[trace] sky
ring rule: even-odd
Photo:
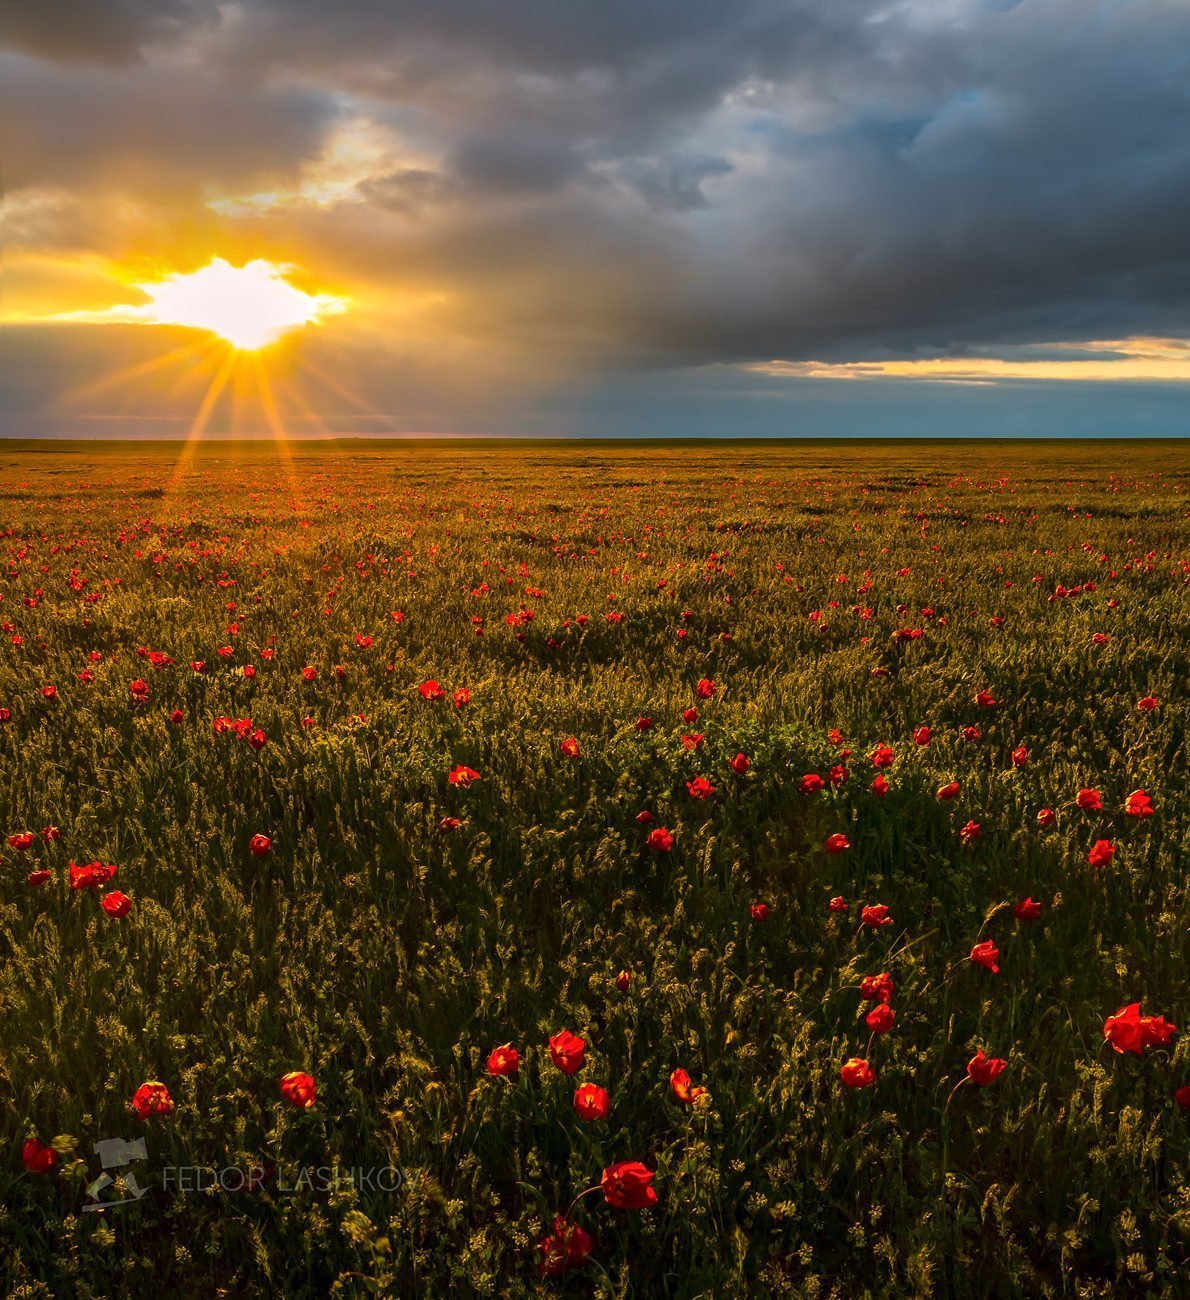
[[[1190,0],[166,0],[0,0],[0,136],[3,140],[3,270],[0,279],[0,436],[150,437],[378,434],[577,436],[1190,436]]]

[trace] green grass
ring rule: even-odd
[[[908,444],[295,447],[290,469],[267,448],[208,445],[187,461],[167,446],[0,445],[0,702],[12,715],[0,728],[0,1280],[16,1296],[483,1294],[926,1296],[1179,1294],[1188,1264],[1190,1115],[1173,1098],[1190,1073],[1184,1034],[1140,1057],[1112,1052],[1102,1023],[1127,1002],[1186,1024],[1190,902],[1186,879],[1187,459],[1185,444]],[[595,1242],[586,1267],[542,1283],[537,1242],[610,1162],[634,1159],[656,1170],[657,1207],[619,1212],[592,1193],[572,1213]],[[145,1136],[149,1158],[131,1167],[146,1196],[102,1214],[84,1213],[101,1138]],[[166,1183],[174,1166],[276,1168],[259,1192],[179,1192]],[[399,1191],[291,1189],[307,1166],[400,1168]],[[67,882],[69,861],[114,863],[133,910],[117,920]],[[896,980],[894,1028],[875,1039],[864,1024],[860,977],[888,970]],[[588,1041],[586,1068],[569,1080],[551,1064],[545,1040],[565,1027]],[[127,1106],[140,1083],[165,1081],[177,1111],[142,1123]],[[611,1115],[588,1126],[570,1107],[578,1081],[609,1088]],[[292,1069],[316,1076],[318,1104],[302,1113],[281,1100],[277,1081]],[[52,1174],[25,1173],[20,1149],[33,1134],[62,1152]],[[1009,1062],[992,1087],[960,1082],[977,1047]],[[518,1080],[488,1077],[487,1053],[509,1040],[522,1052]],[[216,717],[250,718],[268,737],[261,751],[212,727]],[[877,1085],[849,1091],[838,1070],[853,1055],[871,1060]],[[894,746],[887,797],[870,791],[876,743]],[[850,779],[809,797],[798,782],[843,761]],[[647,850],[644,808],[676,835],[668,855]],[[688,1109],[669,1090],[678,1066],[710,1095]],[[5,838],[53,824],[63,838],[17,852]],[[987,937],[1003,954],[998,976],[965,959]],[[888,904],[896,924],[865,930],[859,906]],[[1118,846],[1110,866],[1089,867],[1087,849],[1102,837]],[[1127,818],[1122,802],[1141,787],[1156,815]],[[717,787],[712,800],[691,799],[685,782],[702,773]],[[1012,916],[1025,894],[1045,905],[1031,925]],[[1103,813],[1075,807],[1080,787],[1102,791]],[[457,763],[482,774],[468,790],[446,780]],[[417,693],[428,677],[448,688],[438,704]],[[269,857],[248,851],[255,832],[272,837]],[[138,646],[173,657],[155,669]],[[1095,589],[1051,600],[1056,585]],[[834,831],[852,848],[823,852]]]

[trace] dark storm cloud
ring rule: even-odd
[[[0,0],[0,46],[50,60],[123,64],[137,60],[145,43],[172,38],[196,24],[214,21],[218,16],[207,0]]]
[[[3,6],[0,34],[30,58],[11,61],[0,84],[0,107],[20,124],[9,184],[97,187],[107,177],[136,194],[183,181],[231,184],[262,172],[294,179],[324,145],[333,126],[356,115],[391,133],[393,153],[356,180],[350,202],[274,211],[271,230],[345,276],[458,291],[465,328],[620,365],[931,356],[1035,344],[1190,331],[1190,7],[1181,0],[593,0],[336,0],[247,0],[222,6],[194,3]],[[85,60],[141,59],[125,76],[77,65]]]

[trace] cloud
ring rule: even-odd
[[[924,376],[1040,345],[1190,336],[1190,77],[1190,8],[1176,0],[714,0],[438,0],[434,3],[300,0],[2,6],[0,112],[7,121],[9,206],[19,217],[12,256],[186,259],[264,257],[301,264],[382,318],[418,301],[426,351],[458,345],[545,373],[788,363]],[[398,335],[378,328],[378,353]],[[1066,351],[1052,365],[1078,366]]]

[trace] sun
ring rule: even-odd
[[[138,283],[136,287],[147,295],[150,303],[135,309],[140,319],[157,324],[186,326],[211,331],[240,351],[254,351],[267,346],[291,331],[345,310],[345,300],[328,294],[308,294],[285,279],[287,268],[260,258],[237,267],[218,257],[193,273],[177,273],[155,282]]]

